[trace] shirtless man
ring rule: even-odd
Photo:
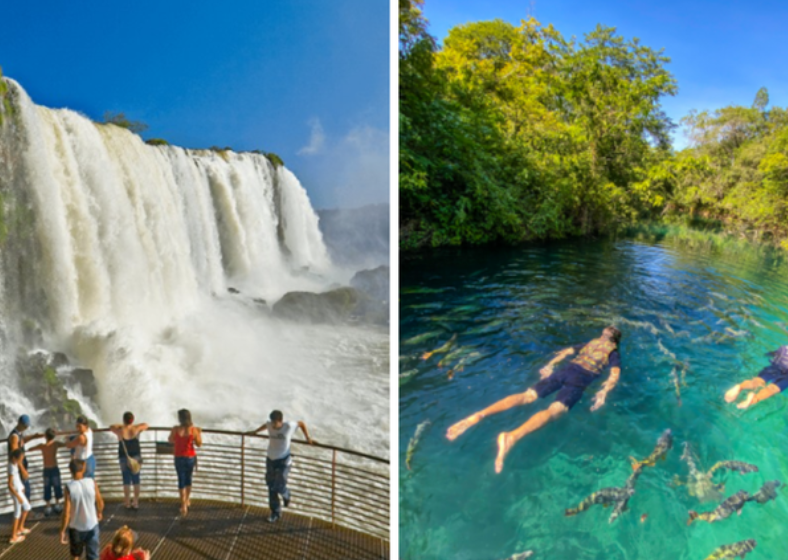
[[[617,328],[610,326],[603,330],[601,337],[583,345],[579,345],[563,350],[540,371],[541,380],[525,392],[511,395],[478,412],[471,415],[453,425],[447,430],[446,437],[450,440],[454,440],[469,428],[488,416],[518,406],[533,403],[536,399],[545,397],[558,391],[556,399],[547,409],[536,413],[516,430],[499,434],[497,441],[498,452],[495,464],[496,474],[502,471],[505,457],[516,442],[526,435],[540,429],[549,422],[562,416],[580,400],[585,390],[601,373],[605,367],[609,367],[611,372],[609,377],[595,396],[591,410],[595,411],[604,405],[608,393],[615,387],[620,375],[620,360],[618,349],[621,333]],[[566,357],[574,354],[578,355],[554,374],[553,369],[555,365]]]
[[[44,512],[47,516],[52,514],[53,510],[51,503],[52,495],[54,490],[55,501],[54,511],[59,513],[63,510],[59,502],[63,497],[63,493],[61,479],[61,474],[58,466],[57,457],[58,448],[65,447],[65,443],[55,440],[56,434],[54,428],[48,428],[45,433],[46,442],[32,447],[29,451],[41,451],[43,457],[44,467],[43,473],[44,487],[44,498],[47,504]]]

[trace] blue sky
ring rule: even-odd
[[[767,87],[772,105],[788,106],[788,73],[785,68],[788,55],[785,26],[788,21],[788,2],[766,1],[739,2],[702,0],[620,1],[601,0],[594,2],[579,0],[493,0],[485,2],[474,0],[426,0],[424,14],[430,22],[430,33],[441,41],[451,27],[464,23],[498,18],[517,24],[531,13],[543,24],[551,23],[566,37],[582,37],[599,23],[616,28],[627,40],[637,36],[646,45],[655,49],[663,48],[672,61],[667,67],[678,80],[679,92],[675,97],[664,98],[663,105],[669,116],[677,121],[691,109],[710,110],[733,104],[750,106],[759,87]],[[675,139],[677,148],[687,144],[680,132]]]
[[[261,149],[279,154],[306,186],[315,207],[351,207],[389,200],[389,0],[298,0],[213,2],[180,0],[123,2],[49,0],[5,3],[0,20],[0,64],[5,75],[17,80],[38,104],[75,109],[99,121],[106,111],[124,112],[127,117],[150,125],[143,137],[160,137],[183,147],[229,146],[239,150]]]

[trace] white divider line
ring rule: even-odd
[[[6,549],[6,550],[1,553],[0,554],[0,559],[4,556],[9,552],[14,549],[15,545],[13,544]],[[37,526],[40,525],[40,521],[35,523],[31,528],[30,526],[30,535],[34,531]],[[58,532],[58,541],[60,538],[60,536]],[[20,543],[15,543],[18,544]]]
[[[225,560],[231,560],[233,550],[238,540],[239,535],[244,523],[249,511],[250,506],[246,506],[244,509],[244,514],[240,523],[237,528],[235,536],[230,546]]]
[[[175,516],[174,516],[173,520],[167,530],[161,538],[155,548],[151,552],[150,557],[154,558],[156,553],[166,539],[169,534],[177,521],[181,518],[180,514]]]

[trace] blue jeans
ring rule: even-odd
[[[96,460],[94,455],[92,455],[86,459],[86,463],[85,478],[95,478],[96,464]]]
[[[175,457],[175,467],[178,478],[178,489],[183,489],[192,485],[192,476],[196,461],[196,457]]]
[[[266,459],[266,481],[269,491],[269,504],[272,514],[279,516],[281,513],[281,507],[279,498],[280,494],[284,500],[290,501],[290,492],[286,485],[292,462],[290,455],[281,459],[273,460],[269,458]]]
[[[119,458],[119,462],[123,480],[123,486],[136,485],[140,485],[141,481],[140,472],[133,474],[129,469],[127,460],[124,456],[123,458]],[[131,457],[138,461],[141,459],[138,457]]]
[[[43,472],[44,484],[44,499],[48,504],[52,498],[53,488],[55,497],[58,500],[62,499],[63,495],[61,480],[61,474],[58,467],[51,468],[45,468]]]
[[[68,532],[70,547],[70,552],[72,557],[80,557],[86,548],[86,560],[99,560],[99,525],[97,524],[94,528],[88,531],[78,531],[69,527]]]

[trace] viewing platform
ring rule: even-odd
[[[278,522],[268,524],[267,489],[265,482],[265,436],[205,429],[192,491],[192,505],[186,518],[181,518],[177,498],[177,479],[170,450],[166,443],[170,428],[150,428],[141,438],[143,461],[140,505],[138,510],[126,509],[122,502],[123,491],[117,451],[117,438],[105,430],[95,430],[94,454],[97,462],[96,480],[107,503],[101,523],[101,545],[108,543],[116,529],[126,524],[139,534],[136,546],[150,550],[154,559],[180,560],[327,559],[389,559],[389,461],[373,456],[321,444],[309,445],[302,441],[292,441],[293,466],[288,485],[292,493],[292,502]],[[28,452],[33,509],[26,525],[32,531],[23,543],[9,545],[12,503],[6,483],[0,491],[0,560],[69,558],[68,546],[59,543],[60,515],[43,517],[42,461],[40,452]],[[60,451],[59,460],[63,482],[70,480],[68,452]],[[7,465],[5,460],[0,468],[3,481],[7,481]],[[8,455],[5,440],[0,446],[0,452]]]

